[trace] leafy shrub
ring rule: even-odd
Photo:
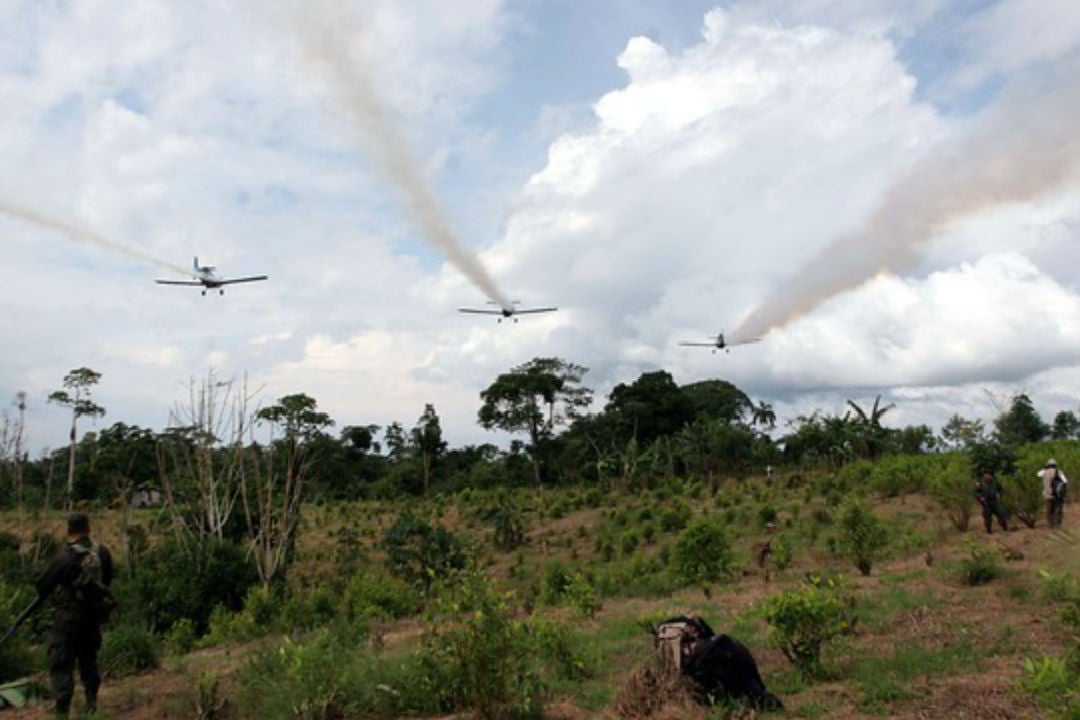
[[[211,613],[218,605],[233,611],[240,609],[249,588],[258,582],[257,574],[244,548],[231,542],[209,539],[185,547],[171,538],[149,551],[144,558],[134,578],[118,577],[113,589],[119,600],[122,619],[134,624],[138,621],[154,632],[163,633],[181,619],[190,619],[199,634],[206,631]]]
[[[171,655],[182,655],[188,653],[194,648],[197,638],[194,625],[189,618],[181,618],[166,633],[164,639],[165,648]]]
[[[512,619],[507,596],[496,591],[488,580],[478,575],[468,575],[440,599],[441,618],[434,619],[425,638],[424,648],[418,659],[427,677],[439,678],[439,684],[433,688],[441,698],[440,705],[454,711],[470,710],[481,718],[542,718],[542,695],[545,685],[543,660],[554,661],[555,672],[565,674],[568,668],[585,667],[576,658],[569,641],[568,631],[556,631],[553,627],[517,622]]]
[[[1028,527],[1033,529],[1045,506],[1042,494],[1042,481],[1037,475],[1047,457],[1027,454],[1018,462],[1016,474],[1001,476],[1004,493],[1002,500],[1009,517],[1016,517]]]
[[[125,624],[107,630],[104,634],[99,656],[99,661],[103,677],[122,677],[158,667],[160,662],[160,642],[157,636],[140,626]]]
[[[854,599],[843,590],[842,580],[811,577],[801,589],[790,590],[767,600],[762,609],[763,615],[770,628],[770,642],[776,647],[798,668],[812,675],[820,674],[822,649],[830,642],[853,631],[853,617]]]
[[[664,532],[674,532],[684,528],[692,516],[692,512],[688,505],[681,500],[675,500],[667,507],[660,512],[659,519],[660,528]]]
[[[734,560],[734,556],[724,529],[717,519],[707,516],[703,516],[696,519],[678,538],[671,549],[670,566],[675,577],[687,584],[697,584],[708,594],[709,585],[730,577]]]
[[[592,618],[601,609],[602,605],[597,595],[596,589],[590,581],[580,572],[576,571],[565,591],[567,601],[581,616]]]
[[[935,463],[936,459],[904,455],[884,457],[874,464],[868,480],[869,484],[878,493],[887,497],[894,497],[906,494],[920,492],[925,490],[931,463]]]
[[[339,613],[339,607],[341,600],[340,592],[328,585],[318,585],[311,589],[290,593],[281,609],[278,622],[279,629],[284,632],[308,631],[328,625]]]
[[[773,565],[777,570],[784,570],[791,566],[794,555],[794,546],[790,536],[786,533],[782,533],[773,540],[771,547],[772,552],[770,558]]]
[[[464,568],[466,561],[465,553],[460,541],[442,526],[433,527],[423,520],[407,514],[400,517],[384,535],[383,546],[387,553],[390,570],[396,575],[428,589],[435,580],[445,577],[455,570]]]
[[[1041,572],[1044,595],[1060,603],[1060,618],[1070,637],[1071,647],[1063,658],[1051,658],[1025,659],[1025,675],[1021,685],[1035,696],[1040,706],[1052,717],[1064,720],[1080,720],[1080,584],[1072,577]]]
[[[524,514],[515,506],[502,506],[493,510],[489,519],[494,529],[494,544],[500,549],[505,551],[514,549],[525,543],[526,526]]]
[[[572,582],[572,576],[562,563],[558,561],[551,561],[546,564],[542,573],[539,597],[540,602],[547,605],[557,605],[562,602]]]
[[[619,550],[622,555],[630,555],[636,550],[641,543],[641,533],[636,529],[628,529],[621,534],[619,538]]]
[[[1080,720],[1080,677],[1068,658],[1041,657],[1041,658],[1024,658],[1024,676],[1021,680],[1021,687],[1033,695],[1041,708],[1048,713],[1048,717],[1059,718],[1063,720]]]
[[[961,532],[967,530],[974,509],[975,501],[973,494],[974,482],[973,467],[970,457],[965,454],[955,453],[937,467],[929,479],[929,487],[930,493],[938,503],[947,513],[954,527]]]
[[[874,560],[878,558],[888,542],[888,533],[880,518],[866,505],[858,500],[850,500],[843,509],[839,523],[839,542],[844,551],[851,557],[857,568],[864,576],[870,574]]]
[[[0,645],[0,683],[17,678],[32,671],[33,666],[24,629],[11,636],[4,644]],[[0,632],[6,631],[33,597],[32,593],[11,584],[0,575]]]
[[[961,561],[960,566],[961,579],[966,585],[975,586],[988,583],[1005,575],[1005,570],[997,554],[990,550],[976,547],[971,550],[970,557]]]
[[[419,594],[414,586],[398,578],[380,573],[366,573],[353,576],[346,587],[342,601],[342,608],[347,620],[351,621],[360,618],[377,618],[394,619],[406,617],[416,613],[421,601]]]

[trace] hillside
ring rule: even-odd
[[[615,717],[614,700],[632,671],[651,656],[651,639],[641,623],[676,614],[699,613],[719,631],[735,636],[751,648],[769,688],[788,706],[778,717],[1043,718],[1031,695],[1020,690],[1025,658],[1062,655],[1070,648],[1070,636],[1058,618],[1052,576],[1078,575],[1080,566],[1073,506],[1066,509],[1066,529],[1051,532],[1042,523],[985,536],[977,516],[966,534],[955,531],[937,505],[921,494],[871,499],[871,507],[887,528],[888,541],[868,576],[861,576],[835,542],[837,509],[809,489],[771,487],[761,478],[738,487],[724,486],[714,495],[699,485],[670,484],[642,492],[597,494],[571,489],[486,496],[471,494],[411,504],[410,509],[466,541],[484,574],[506,592],[510,617],[554,623],[573,635],[585,669],[575,677],[550,677],[544,699],[547,717]],[[102,696],[103,717],[130,718],[247,717],[252,710],[240,686],[252,680],[242,672],[257,657],[280,646],[288,618],[276,617],[263,628],[234,623],[207,647],[164,654],[158,669],[106,680]],[[289,596],[319,595],[348,562],[354,577],[384,577],[385,557],[379,542],[405,505],[367,503],[306,508]],[[818,675],[800,674],[770,640],[760,607],[767,598],[803,586],[806,575],[840,573],[854,604],[854,633],[829,644]],[[733,549],[732,574],[704,590],[667,578],[671,549],[687,522],[703,515],[724,520]],[[404,618],[371,620],[352,651],[373,664],[393,665],[419,644],[430,625],[424,614],[407,613]],[[481,519],[492,504],[517,507],[527,529],[519,548],[498,550],[491,523]],[[580,571],[602,605],[591,617],[567,593],[552,595],[552,578]],[[281,717],[351,717],[346,693],[331,690],[320,708],[309,703],[282,710]],[[27,541],[36,526],[57,533],[62,517],[52,514],[39,520],[9,514],[4,527]],[[960,579],[966,563],[979,553],[1001,576],[974,587]],[[118,511],[98,515],[97,536],[122,549]],[[668,707],[659,718],[718,718],[702,707]],[[756,546],[771,538],[775,555],[761,567],[752,558]],[[688,508],[684,521],[665,524],[664,509]],[[4,712],[12,720],[41,716],[40,707]],[[791,546],[790,563],[775,560],[780,537]],[[156,511],[140,511],[135,521],[154,527]],[[293,629],[294,641],[302,645],[311,631]]]

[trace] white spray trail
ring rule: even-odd
[[[745,319],[732,336],[736,338],[756,337],[783,326],[809,312],[834,295],[856,287],[880,272],[906,269],[918,261],[920,250],[949,224],[996,205],[1029,202],[1076,182],[1080,153],[1080,85],[1074,72],[1063,72],[1071,80],[1033,91],[1013,92],[972,131],[943,151],[933,152],[886,192],[873,213],[858,231],[835,239]]]
[[[38,211],[11,203],[0,199],[0,213],[42,227],[60,232],[75,240],[84,241],[127,256],[142,262],[184,275],[191,275],[189,271],[180,266],[157,258],[149,254],[114,240],[110,239],[71,222],[47,216]]]
[[[365,146],[377,159],[388,177],[402,193],[414,218],[427,238],[447,255],[448,259],[491,300],[504,309],[511,310],[512,304],[499,289],[481,262],[459,242],[437,200],[416,164],[404,135],[398,130],[377,91],[365,57],[352,57],[350,48],[364,40],[364,29],[357,26],[339,0],[306,1],[293,21],[309,66],[329,91],[341,112],[358,128],[366,134]]]

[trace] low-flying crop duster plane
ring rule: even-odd
[[[206,295],[208,290],[218,289],[220,295],[224,294],[224,286],[231,284],[261,281],[268,280],[268,275],[262,275],[234,278],[223,278],[217,275],[215,266],[200,266],[196,255],[193,262],[194,273],[192,280],[178,280],[158,279],[154,282],[159,284],[202,287],[202,296]]]
[[[714,354],[718,349],[722,349],[726,352],[730,352],[730,347],[754,343],[759,342],[761,338],[749,338],[744,340],[729,342],[725,339],[724,333],[720,332],[715,337],[706,342],[683,341],[679,343],[680,346],[695,347],[711,347]]]
[[[514,301],[509,309],[503,307],[482,309],[476,308],[459,308],[459,312],[469,314],[474,314],[499,316],[497,321],[501,323],[504,318],[512,318],[515,323],[518,322],[516,315],[547,313],[558,311],[558,307],[524,308],[517,308],[518,301]],[[492,301],[488,301],[488,305],[497,305]]]

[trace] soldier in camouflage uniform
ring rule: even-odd
[[[97,654],[101,645],[101,623],[106,612],[105,603],[112,601],[107,589],[113,578],[113,565],[109,549],[91,540],[89,519],[84,513],[74,513],[68,518],[68,545],[59,551],[37,582],[38,595],[43,599],[54,596],[53,626],[48,639],[48,659],[57,717],[67,717],[74,693],[74,667],[78,664],[81,681],[85,690],[87,713],[95,713],[100,679],[97,664]]]
[[[1007,531],[1007,515],[1000,499],[1004,491],[1000,482],[994,478],[993,473],[989,470],[985,470],[974,491],[975,496],[982,508],[982,512],[986,533],[992,533],[992,520],[996,516],[1003,530]]]

